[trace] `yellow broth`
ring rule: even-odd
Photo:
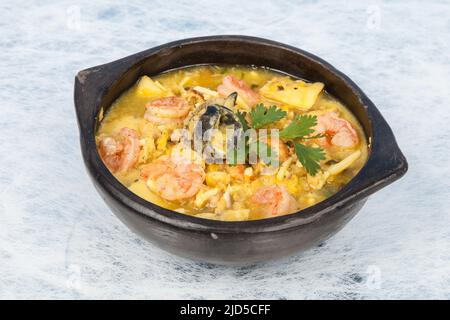
[[[130,190],[139,196],[162,207],[203,218],[228,221],[260,219],[289,213],[309,207],[335,194],[355,176],[367,160],[368,153],[367,142],[361,126],[351,112],[342,104],[323,89],[316,96],[307,90],[318,88],[302,87],[304,99],[289,95],[282,86],[286,84],[286,88],[297,80],[269,69],[246,66],[207,65],[184,68],[141,79],[131,88],[119,97],[103,117],[96,136],[98,143],[106,137],[115,138],[123,127],[137,131],[140,140],[138,159],[131,168],[124,170],[111,170],[116,178]],[[287,142],[288,152],[288,161],[280,163],[279,167],[267,169],[265,163],[247,164],[237,170],[235,165],[203,163],[204,179],[198,191],[192,196],[188,198],[169,200],[150,187],[151,183],[140,175],[142,168],[164,156],[170,156],[177,143],[170,140],[174,130],[185,127],[187,123],[154,123],[145,118],[147,103],[163,97],[176,96],[186,100],[191,109],[188,115],[182,119],[187,119],[196,108],[212,99],[216,101],[224,97],[216,96],[212,98],[205,94],[200,98],[194,92],[199,87],[211,90],[211,95],[216,95],[218,86],[223,82],[225,76],[231,76],[244,81],[249,88],[259,95],[258,101],[268,107],[274,105],[286,112],[286,117],[266,127],[283,129],[299,115],[305,114],[319,116],[332,112],[350,124],[357,136],[358,142],[350,147],[342,147],[327,143],[326,148],[313,139],[303,141],[306,145],[323,147],[327,159],[320,161],[321,171],[314,176],[308,174],[298,159],[292,147]],[[264,186],[280,186],[295,199],[296,208],[291,207],[290,212],[266,213],[275,207],[267,208],[267,204],[255,203],[253,195]],[[238,93],[238,99],[233,111],[249,112],[253,108]],[[311,106],[289,104],[277,99],[276,94],[285,94],[285,100],[302,101]],[[283,83],[274,91],[270,91],[270,84]],[[236,169],[240,175],[236,178]],[[338,119],[339,124],[345,123]],[[114,160],[120,159],[120,154]]]

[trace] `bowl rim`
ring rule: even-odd
[[[133,212],[147,219],[155,219],[178,228],[215,233],[253,233],[277,231],[311,223],[338,208],[343,208],[361,200],[404,175],[407,171],[408,165],[396,142],[392,131],[376,107],[364,93],[351,79],[324,60],[310,53],[298,48],[278,42],[262,38],[239,35],[216,35],[183,39],[163,44],[109,63],[82,70],[76,76],[74,93],[83,159],[91,177],[100,188]],[[179,48],[186,45],[213,44],[219,41],[256,44],[276,47],[281,50],[287,50],[325,68],[348,86],[364,108],[369,120],[371,135],[367,137],[369,144],[369,153],[367,161],[355,177],[339,191],[330,197],[312,206],[284,216],[246,221],[220,221],[195,217],[161,207],[140,197],[132,192],[116,179],[103,162],[98,153],[95,141],[95,126],[101,101],[111,86],[122,78],[125,73],[154,54]],[[392,155],[387,161],[380,159],[379,154],[383,150]],[[99,79],[109,79],[108,83],[98,84]],[[374,165],[376,170],[370,170]]]

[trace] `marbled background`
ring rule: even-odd
[[[108,1],[2,1],[0,8],[0,298],[273,298],[277,299],[312,298],[443,298],[450,299],[450,170],[449,166],[450,112],[450,1],[444,1],[250,1]],[[357,217],[323,246],[285,260],[244,268],[221,267],[184,260],[170,255],[141,240],[117,220],[96,193],[86,173],[81,159],[73,103],[73,80],[77,71],[113,60],[176,39],[211,34],[244,34],[264,37],[297,46],[320,56],[348,75],[361,86],[378,107],[391,125],[410,164],[410,170],[404,178],[373,196]]]

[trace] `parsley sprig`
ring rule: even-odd
[[[323,135],[319,134],[312,136],[310,135],[314,132],[314,128],[317,124],[317,117],[309,115],[301,115],[296,117],[293,121],[280,132],[280,137],[288,139],[314,139],[323,137]],[[319,147],[313,147],[294,141],[294,149],[299,160],[305,168],[308,173],[313,176],[320,170],[320,161],[325,159],[325,154],[323,149]]]
[[[319,147],[314,147],[306,145],[300,142],[302,140],[314,139],[323,137],[324,135],[320,134],[314,135],[310,135],[315,132],[314,128],[317,124],[317,117],[310,115],[299,115],[280,132],[280,138],[293,140],[294,149],[298,159],[308,173],[312,176],[316,175],[320,170],[320,161],[325,159],[325,153],[323,149]],[[267,108],[262,104],[258,104],[249,114],[251,125],[247,122],[245,113],[238,112],[237,116],[242,125],[243,129],[246,130],[250,128],[259,129],[267,125],[278,121],[282,119],[286,116],[286,112],[276,107],[275,105]]]
[[[314,147],[308,146],[298,142],[294,142],[294,148],[297,156],[300,162],[304,167],[308,173],[312,176],[316,175],[320,168],[320,161],[325,159],[325,154],[323,149],[319,147]]]
[[[265,150],[268,157],[271,157],[272,155],[277,156],[275,152],[266,142],[259,140],[255,141],[251,141],[251,139],[247,136],[245,136],[245,146],[244,153],[245,157],[249,156],[251,151],[252,150],[256,151],[256,155],[260,155],[263,149]],[[252,126],[250,126],[245,117],[246,117],[247,113],[242,113],[239,111],[237,111],[236,115],[238,119],[241,124],[243,129],[242,134],[244,135],[245,131],[251,128],[257,129],[254,126],[255,123],[258,123],[258,120],[254,121],[254,119],[258,119],[258,117],[261,117],[261,111],[257,112],[256,118],[253,117],[251,112],[250,115]],[[265,114],[269,114],[269,117],[273,117],[274,113],[271,111]],[[267,119],[262,121],[268,124],[269,123]],[[274,122],[278,120],[272,121]]]
[[[245,120],[246,112],[242,113],[239,111],[238,110],[236,115],[238,119],[241,124],[244,131],[250,129],[249,124],[248,125],[246,118]]]
[[[280,132],[280,137],[283,138],[292,139],[303,138],[309,135],[314,132],[314,128],[317,124],[317,117],[309,115],[301,115],[296,117],[293,121]]]
[[[282,119],[286,116],[286,112],[278,108],[274,105],[268,108],[264,107],[262,103],[256,105],[254,109],[249,113],[251,120],[252,127],[255,129],[259,129],[269,124],[273,123]]]

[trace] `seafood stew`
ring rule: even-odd
[[[322,83],[312,83],[261,67],[215,65],[182,68],[153,76],[142,76],[136,84],[117,99],[105,115],[100,114],[101,122],[96,137],[98,152],[104,163],[117,179],[135,194],[162,207],[201,218],[228,221],[240,221],[268,218],[293,213],[315,204],[335,194],[354,177],[366,162],[368,154],[367,142],[361,126],[347,108],[329,94]]]

